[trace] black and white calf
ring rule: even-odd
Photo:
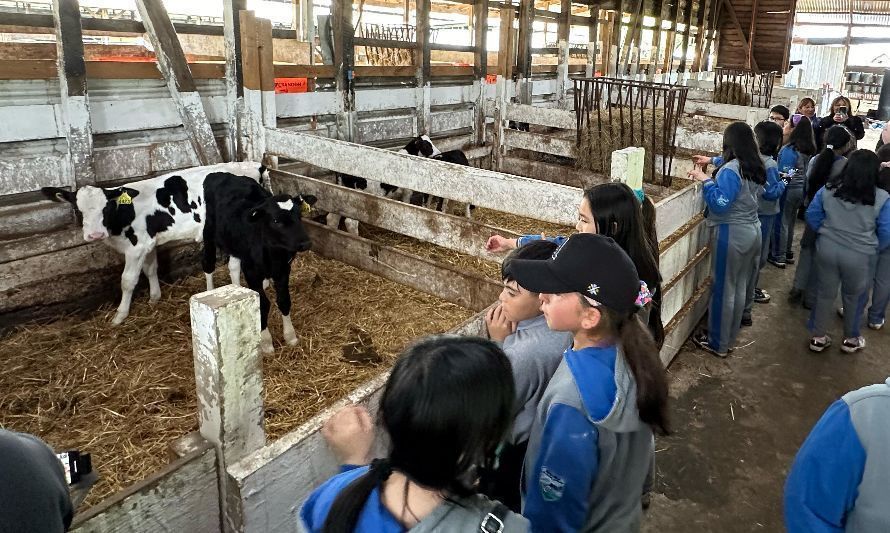
[[[148,277],[151,302],[157,301],[161,295],[157,272],[156,246],[172,241],[201,240],[205,221],[204,181],[211,176],[226,175],[244,176],[251,181],[257,182],[264,177],[265,168],[256,162],[240,162],[189,168],[113,188],[83,187],[75,192],[63,188],[45,187],[41,190],[49,199],[60,202],[66,201],[73,204],[82,217],[84,241],[101,241],[125,256],[125,264],[121,279],[122,298],[112,322],[119,325],[127,317],[133,294],[141,271]]]
[[[344,174],[336,173],[337,184],[349,188],[362,191],[382,197],[400,200],[407,203],[412,197],[412,190],[404,189],[381,182]],[[441,153],[433,144],[430,138],[426,135],[421,135],[413,139],[398,152],[423,157],[433,157]],[[335,213],[328,213],[326,217],[326,224],[335,228],[339,226],[342,216]],[[358,221],[353,219],[345,218],[344,223],[347,231],[358,236]]]
[[[241,176],[221,175],[207,180],[204,187],[206,206],[206,222],[203,229],[204,239],[203,269],[207,276],[208,290],[212,289],[212,274],[216,264],[216,248],[238,260],[248,287],[259,293],[261,306],[261,348],[266,354],[274,351],[271,335],[268,330],[268,318],[270,303],[264,291],[264,281],[271,278],[276,292],[276,303],[283,316],[284,339],[290,345],[296,345],[297,339],[290,316],[291,302],[289,287],[290,267],[296,253],[310,249],[311,242],[300,219],[317,200],[313,195],[299,196],[273,195],[253,180]]]
[[[416,193],[411,196],[411,204],[433,207],[439,211],[447,210],[447,200],[443,198],[429,195],[424,193]],[[429,158],[463,166],[470,166],[469,160],[464,152],[460,150],[448,150],[450,151],[440,152]],[[467,218],[472,218],[472,211],[476,207],[471,204],[467,204],[465,214]]]

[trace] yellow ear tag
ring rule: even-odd
[[[304,200],[301,204],[300,209],[301,216],[305,217],[309,215],[311,210],[311,206],[306,202]]]
[[[118,196],[116,201],[117,205],[127,205],[132,204],[132,199],[126,192],[122,192],[120,196],[119,197]]]

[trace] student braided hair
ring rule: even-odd
[[[844,148],[853,138],[848,129],[843,126],[838,125],[830,128],[825,135],[825,148],[816,156],[809,174],[808,190],[810,198],[823,186],[827,183],[835,160],[836,155],[840,155]]]
[[[388,457],[373,461],[369,471],[355,480],[338,495],[328,512],[323,528],[324,533],[348,533],[354,531],[361,512],[372,491],[383,484],[395,469],[411,481],[428,489],[439,490],[445,498],[467,496],[474,493],[478,469],[487,465],[512,423],[515,388],[510,363],[503,351],[495,343],[483,338],[442,335],[423,339],[406,350],[395,364],[381,396],[378,418],[390,441]]]
[[[869,150],[861,149],[855,151],[851,154],[845,167],[839,178],[828,183],[825,188],[835,191],[834,196],[847,202],[865,205],[874,205],[876,188],[880,163],[877,155]]]
[[[724,161],[724,165],[734,159],[738,160],[742,178],[753,182],[759,185],[766,184],[766,172],[763,162],[760,157],[759,149],[755,140],[753,132],[750,126],[743,122],[734,122],[725,129],[724,133],[722,157]],[[714,170],[715,178],[721,167]]]

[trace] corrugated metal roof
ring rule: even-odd
[[[874,14],[890,14],[890,0],[797,0],[797,13],[850,13],[850,1],[852,1],[853,13]]]

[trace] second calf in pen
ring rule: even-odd
[[[206,218],[204,237],[203,269],[207,277],[208,290],[213,288],[212,273],[216,266],[216,247],[231,255],[243,271],[248,287],[259,293],[261,318],[261,348],[266,354],[274,351],[271,335],[268,329],[268,318],[270,303],[263,288],[264,280],[272,279],[276,293],[276,303],[282,314],[285,341],[290,345],[296,345],[297,339],[290,316],[291,304],[289,289],[290,266],[297,252],[310,250],[311,242],[300,220],[317,200],[311,195],[301,196],[273,195],[253,180],[236,176],[222,176],[208,181],[205,186]],[[237,284],[238,277],[233,274],[233,282]]]

